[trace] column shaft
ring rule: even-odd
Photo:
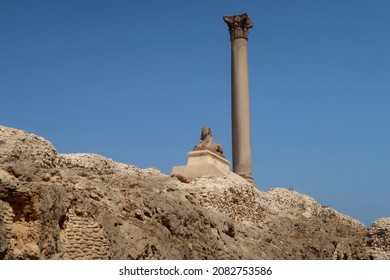
[[[252,28],[253,24],[246,14],[231,16],[225,16],[224,20],[227,24],[229,28],[231,47],[231,94],[232,98],[231,102],[232,110],[232,130],[233,172],[237,173],[250,182],[254,183],[252,175],[251,148],[250,125],[250,112],[249,89],[248,66],[248,29]]]
[[[233,162],[233,171],[245,178],[252,180],[251,159],[250,119],[249,83],[248,74],[248,58],[247,39],[241,37],[232,39],[231,44],[231,94],[232,98],[231,102],[232,110],[232,128]]]

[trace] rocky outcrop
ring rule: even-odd
[[[89,154],[58,154],[51,144],[43,138],[18,130],[0,126],[0,259],[390,259],[390,218],[379,219],[368,229],[361,223],[328,207],[321,206],[314,200],[291,189],[272,189],[267,192],[261,192],[242,180],[235,180],[231,177],[203,177],[184,183],[155,169],[139,169],[131,165],[117,163],[105,157]]]

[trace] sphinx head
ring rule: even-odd
[[[204,140],[208,135],[212,136],[211,129],[208,127],[203,127],[201,133],[201,140]]]

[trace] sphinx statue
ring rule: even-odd
[[[222,146],[221,144],[216,144],[213,139],[211,129],[208,127],[203,127],[201,131],[201,135],[199,144],[195,146],[194,145],[193,151],[204,150],[208,150],[224,158]]]

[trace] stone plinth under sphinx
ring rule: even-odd
[[[173,167],[171,174],[176,177],[181,178],[188,181],[195,178],[209,175],[220,176],[228,176],[230,173],[230,162],[215,153],[208,150],[199,150],[197,151],[192,151],[188,153],[188,162],[186,166],[181,166]]]
[[[224,158],[222,145],[215,143],[212,137],[211,129],[207,127],[203,127],[202,130],[199,144],[193,147],[193,151],[188,153],[188,162],[186,166],[177,166],[172,168],[171,175],[177,177],[180,181],[189,182],[194,179],[204,176],[221,176],[225,177],[228,176],[232,179],[244,182],[246,182],[243,178],[230,171],[230,162]]]

